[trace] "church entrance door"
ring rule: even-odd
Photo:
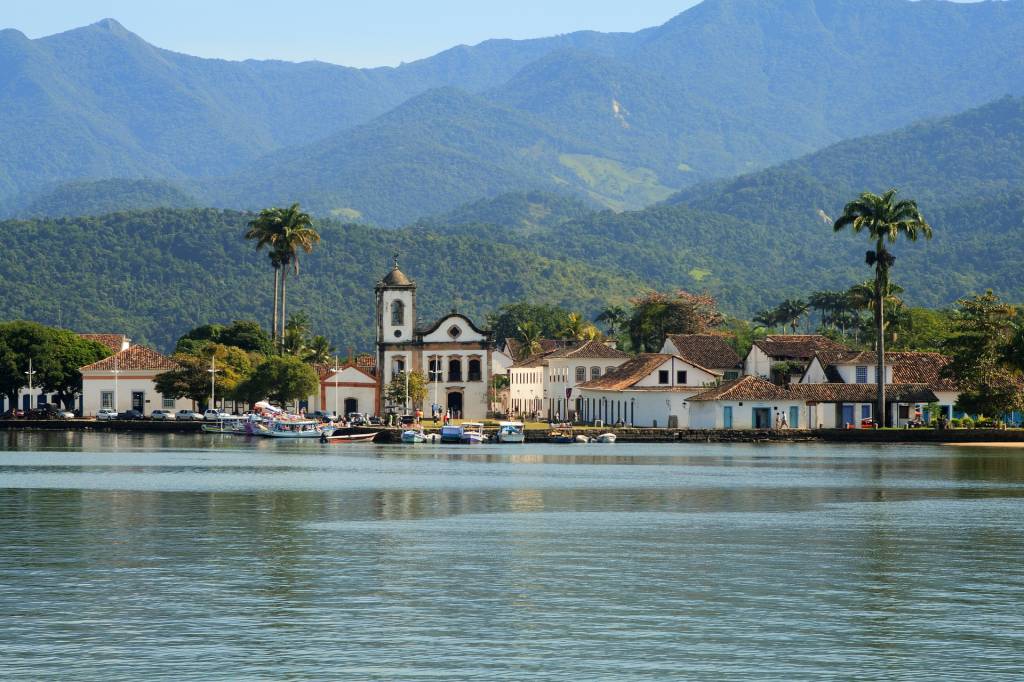
[[[450,392],[447,396],[447,406],[451,413],[452,417],[460,419],[464,417],[463,412],[463,394],[460,392]]]

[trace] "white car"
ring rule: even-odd
[[[203,421],[203,415],[191,410],[179,410],[175,416],[176,420],[187,421]]]
[[[169,410],[157,409],[152,412],[151,417],[154,420],[166,421],[169,420],[176,420],[175,414]]]
[[[217,409],[207,409],[202,418],[207,421],[217,421],[223,419],[232,417],[232,415],[225,411]]]
[[[110,420],[116,420],[118,417],[118,411],[111,408],[103,408],[98,411],[96,416],[97,420],[103,421]]]

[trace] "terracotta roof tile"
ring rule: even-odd
[[[710,334],[679,334],[669,336],[680,357],[694,364],[704,368],[727,369],[736,368],[742,364],[742,360],[724,336]]]
[[[660,366],[674,356],[666,354],[643,354],[628,361],[614,370],[579,385],[579,388],[606,390],[620,390],[632,387],[636,383],[647,377]]]
[[[569,342],[556,339],[541,339],[539,341],[542,353],[550,352],[562,347]],[[513,358],[518,358],[521,350],[523,346],[523,342],[519,339],[509,338],[506,343]]]
[[[693,396],[690,401],[785,401],[839,403],[872,403],[877,395],[876,384],[850,384],[840,383],[776,385],[760,377],[746,376]],[[889,402],[914,403],[929,403],[937,400],[934,392],[925,384],[889,384],[887,388]]]
[[[77,335],[84,339],[97,342],[105,346],[115,353],[122,351],[124,343],[128,341],[127,337],[122,334],[81,333]]]
[[[127,349],[114,354],[104,360],[82,367],[79,371],[104,370],[110,371],[115,369],[122,370],[172,370],[181,367],[178,363],[154,350],[144,346],[132,346]]]
[[[839,343],[821,335],[774,335],[755,341],[754,345],[760,348],[769,356],[775,358],[787,358],[799,360],[810,360],[816,352],[827,351],[847,351],[846,347]]]
[[[592,359],[619,359],[630,358],[629,354],[617,349],[613,348],[602,342],[590,340],[591,341],[575,342],[570,345],[560,348],[548,354],[547,358],[569,358]]]
[[[760,377],[747,375],[735,380],[729,381],[707,391],[698,394],[689,399],[693,401],[712,401],[717,400],[740,401],[751,400],[784,400],[789,399],[789,394],[784,387],[779,386]]]

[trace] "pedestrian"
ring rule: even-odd
[[[788,429],[788,422],[785,413],[780,413],[780,429]]]

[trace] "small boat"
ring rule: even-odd
[[[377,437],[377,432],[343,434],[334,432],[330,433],[325,431],[320,437],[321,443],[336,443],[371,442]]]
[[[463,423],[462,427],[463,431],[460,441],[465,444],[480,444],[487,441],[487,437],[483,432],[484,425],[481,423]]]
[[[525,425],[521,422],[500,422],[497,434],[497,441],[503,443],[523,443],[525,440]]]
[[[462,426],[449,425],[447,426],[443,426],[441,430],[441,443],[458,443],[462,442],[463,430]]]
[[[571,433],[557,430],[549,432],[548,436],[549,442],[553,443],[566,444],[575,442],[575,439]]]
[[[334,429],[322,429],[316,420],[276,420],[271,423],[269,429],[261,435],[277,438],[295,439],[302,438],[320,438],[323,433],[329,435]]]
[[[409,444],[418,444],[427,442],[427,436],[423,431],[417,430],[405,430],[401,436],[401,442]]]
[[[591,442],[590,438],[584,435],[577,435],[574,440],[575,443],[579,443],[584,444]]]
[[[595,440],[598,443],[612,444],[616,442],[617,436],[613,433],[605,433],[596,437]]]

